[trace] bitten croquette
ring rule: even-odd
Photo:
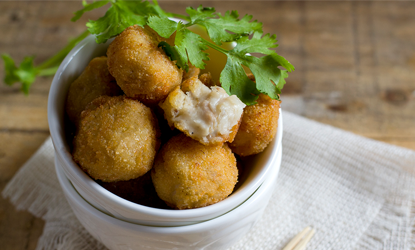
[[[159,197],[167,203],[170,207],[178,209],[186,209],[204,207],[218,202],[224,199],[232,193],[238,178],[238,171],[235,157],[226,143],[216,146],[206,146],[182,134],[172,138],[165,144],[157,155],[154,166],[151,172],[152,180]]]
[[[94,179],[106,182],[125,181],[136,178],[143,175],[150,170],[153,164],[155,156],[160,144],[159,138],[160,134],[158,127],[157,121],[150,109],[138,101],[127,98],[124,96],[113,97],[103,96],[94,100],[88,105],[86,110],[82,112],[77,133],[74,139],[73,157],[80,167]]]
[[[181,86],[172,91],[164,101],[160,102],[159,106],[164,110],[164,115],[170,126],[176,128],[195,140],[205,145],[219,145],[225,142],[232,142],[238,129],[245,104],[241,102],[239,98],[234,95],[229,96],[222,87],[214,86],[210,88],[206,86],[195,76],[183,81]]]
[[[93,58],[80,76],[70,85],[67,97],[65,108],[69,118],[74,124],[77,124],[81,113],[91,101],[98,97],[103,95],[114,96],[122,95],[122,90],[117,84],[114,78],[108,71],[107,60],[105,56]]]
[[[175,87],[180,85],[182,80],[182,70],[177,67],[175,63],[171,61],[162,48],[158,47],[159,42],[164,41],[168,41],[157,34],[148,27],[143,28],[137,25],[126,28],[121,34],[117,36],[109,46],[107,51],[109,72],[114,76],[118,84],[124,92],[126,96],[138,100],[146,105],[154,105],[165,98]]]

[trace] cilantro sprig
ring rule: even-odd
[[[289,72],[293,71],[294,67],[284,58],[276,53],[273,49],[277,47],[277,41],[275,35],[263,34],[262,23],[252,20],[252,15],[246,15],[240,19],[237,11],[228,11],[223,15],[216,12],[214,8],[200,6],[196,9],[189,6],[186,10],[187,15],[182,15],[165,12],[158,4],[156,0],[151,3],[146,1],[112,0],[97,1],[90,3],[83,0],[83,8],[75,13],[71,21],[76,21],[86,13],[95,9],[110,5],[104,16],[96,20],[89,20],[86,25],[90,33],[95,35],[97,43],[103,43],[122,32],[126,28],[132,25],[138,25],[142,27],[147,25],[164,38],[168,38],[175,34],[175,41],[174,46],[162,41],[159,45],[177,66],[187,71],[190,63],[199,68],[204,69],[209,56],[205,51],[209,48],[219,51],[227,56],[227,62],[220,75],[220,82],[227,93],[231,95],[235,94],[247,105],[254,104],[260,93],[264,93],[274,99],[278,99]],[[21,82],[23,90],[26,94],[37,75],[53,74],[59,64],[75,44],[70,44],[54,57],[37,67],[33,67],[33,57],[26,57],[18,68],[8,55],[3,55],[6,71],[5,82],[10,85],[16,82]],[[194,25],[198,25],[205,28],[212,41],[208,41],[188,28]],[[231,42],[237,45],[229,51],[219,46],[225,42]],[[246,76],[243,66],[249,68],[255,77],[255,83]],[[184,20],[178,22],[172,21],[170,17],[176,17]],[[258,57],[252,55],[253,53],[262,54]]]
[[[89,20],[86,24],[88,31],[96,36],[96,43],[104,43],[109,39],[119,34],[128,27],[134,25],[138,25],[142,27],[147,24],[148,18],[152,16],[177,17],[183,18],[183,16],[172,13],[168,13],[161,9],[157,1],[153,0],[153,4],[147,1],[142,2],[141,0],[132,1],[130,0],[105,0],[93,2],[89,4],[84,0],[83,3],[84,8],[74,13],[74,17],[70,20],[75,22],[85,13],[104,6],[110,3],[110,6],[103,17],[96,20]]]
[[[166,16],[153,16],[148,19],[148,25],[160,35],[168,39],[176,31],[175,45],[171,46],[166,43],[161,43],[162,47],[170,57],[181,68],[188,70],[188,62],[204,70],[205,62],[210,59],[205,51],[209,47],[227,55],[227,62],[220,76],[220,82],[227,93],[231,95],[237,95],[240,100],[248,105],[255,104],[259,94],[263,93],[274,99],[278,99],[289,72],[293,71],[294,67],[285,59],[271,49],[277,47],[276,35],[263,35],[262,24],[256,21],[251,21],[253,16],[247,15],[240,19],[237,11],[226,12],[222,17],[221,13],[216,13],[214,8],[206,8],[199,6],[196,10],[190,7],[186,9],[190,19],[187,23],[170,21]],[[199,25],[205,27],[213,43],[192,32],[188,28],[194,25]],[[255,76],[255,82],[251,81],[246,75],[242,65],[248,67]],[[235,42],[236,46],[229,51],[219,46],[224,42]],[[251,56],[252,52],[264,55],[261,57]],[[278,68],[282,66],[285,70]]]
[[[50,76],[55,74],[61,63],[69,52],[82,40],[90,34],[86,31],[69,42],[63,49],[53,56],[48,59],[44,62],[38,66],[34,66],[34,56],[25,57],[18,67],[15,64],[15,60],[7,54],[3,54],[1,55],[4,62],[5,71],[4,84],[11,86],[19,82],[21,83],[21,89],[23,93],[28,94],[30,87],[35,80],[37,76]]]
[[[84,8],[76,12],[71,20],[72,21],[76,21],[85,13],[104,6],[110,3],[110,6],[104,16],[96,20],[89,20],[86,24],[90,33],[95,34],[97,43],[105,43],[108,39],[117,35],[130,26],[136,24],[142,26],[146,25],[146,19],[148,15],[157,15],[158,13],[149,2],[134,1],[129,1],[117,0],[119,1],[108,0],[93,2],[89,4],[84,0],[83,3]]]

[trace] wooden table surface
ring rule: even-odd
[[[366,137],[415,150],[415,2],[319,2],[233,1],[159,1],[162,7],[173,12],[184,13],[186,5],[196,7],[200,4],[214,7],[222,13],[230,9],[237,9],[241,15],[248,13],[263,23],[265,32],[276,33],[280,46],[276,51],[288,59],[296,68],[295,72],[290,74],[282,95],[282,108],[320,122],[332,125]],[[103,15],[103,11],[94,11],[75,23],[69,21],[75,11],[81,8],[81,1],[66,1],[8,2],[0,1],[0,53],[8,53],[19,62],[27,55],[36,55],[35,63],[39,63],[56,53],[66,42],[84,31],[86,19],[96,19]],[[52,78],[44,77],[36,80],[28,96],[23,95],[17,85],[10,88],[0,83],[0,191],[49,135],[47,119],[47,97]],[[17,211],[8,201],[0,197],[0,249],[34,249],[43,229],[43,221],[23,211]],[[0,78],[4,78],[3,61],[0,65]]]

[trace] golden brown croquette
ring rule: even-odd
[[[207,206],[218,202],[224,199],[231,194],[237,181],[238,175],[238,171],[235,157],[229,148],[226,144],[215,146],[206,146],[182,134],[172,138],[165,144],[157,155],[154,166],[151,172],[152,179],[158,196],[170,206],[179,209],[187,209]]]
[[[150,109],[138,101],[121,96],[115,97],[101,96],[93,101],[81,115],[78,131],[74,139],[73,157],[80,167],[93,178],[107,182],[122,181],[133,179],[143,175],[150,170],[153,164],[155,155],[160,144],[159,139],[160,133],[158,127],[157,121]]]
[[[274,138],[277,131],[279,114],[280,101],[274,100],[264,94],[260,94],[257,100],[257,104],[245,107],[243,113],[242,120],[239,129],[233,142],[229,145],[233,152],[241,156],[246,156],[256,154],[262,152],[272,140]]]
[[[122,91],[108,70],[107,61],[106,56],[93,58],[80,76],[70,85],[67,97],[65,109],[71,121],[76,125],[81,113],[90,102],[96,98],[103,95],[112,96],[122,95]]]
[[[126,29],[112,41],[107,51],[109,72],[116,78],[118,84],[127,96],[138,100],[146,105],[153,105],[164,99],[176,86],[179,86],[182,80],[182,70],[177,67],[175,63],[171,61],[162,48],[158,47],[159,41],[168,41],[159,36],[148,27],[143,28],[139,26],[135,25]]]

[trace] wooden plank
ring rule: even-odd
[[[43,94],[33,93],[29,96],[25,96],[21,93],[10,94],[1,91],[0,96],[0,117],[4,118],[0,120],[0,131],[6,132],[9,131],[17,131],[21,130],[32,131],[40,131],[48,133],[47,112],[47,93]]]
[[[415,4],[405,3],[344,2],[340,3],[304,3],[304,36],[303,40],[304,55],[301,59],[306,62],[301,65],[301,74],[305,75],[303,85],[300,92],[283,92],[283,108],[318,121],[332,125],[364,136],[415,149],[415,116],[413,111],[415,107],[413,59],[414,55],[406,51],[414,51],[414,35],[408,30],[415,25],[415,19],[410,14],[415,12]],[[408,50],[397,50],[396,44],[401,45]]]

